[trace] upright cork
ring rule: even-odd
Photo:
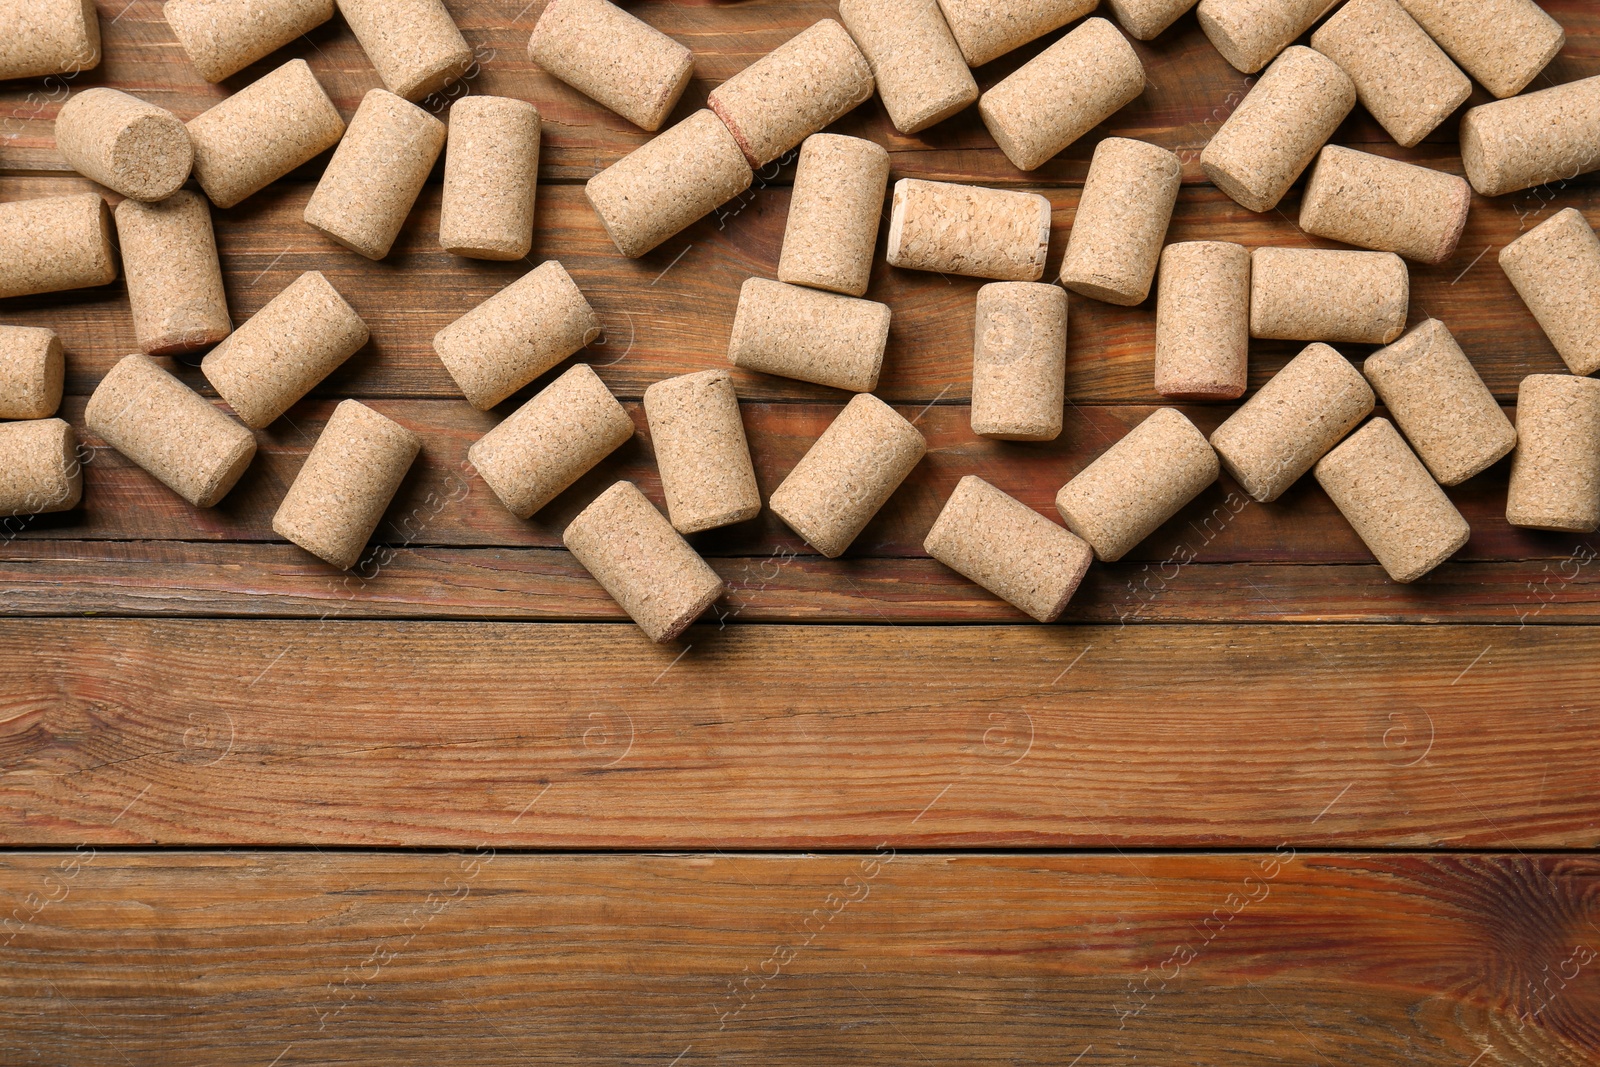
[[[57,74],[75,74],[98,66],[101,59],[101,40],[98,16],[94,0],[0,0],[0,25],[7,29],[0,37],[0,80],[42,77]]]
[[[707,106],[722,120],[753,167],[766,165],[870,98],[875,88],[870,65],[848,33],[838,22],[824,18],[714,89],[708,97]]]
[[[95,389],[84,412],[87,429],[196,507],[213,507],[232,489],[256,455],[257,444],[253,434],[143,355],[132,354],[119,361]]]
[[[1566,208],[1506,246],[1499,254],[1499,264],[1573,375],[1590,375],[1600,369],[1600,239],[1584,217],[1576,208]]]
[[[1307,233],[1377,251],[1392,252],[1425,264],[1440,264],[1453,256],[1466,223],[1473,193],[1467,181],[1455,175],[1330,144],[1322,150],[1303,197],[1298,225]]]
[[[1561,25],[1532,0],[1473,0],[1471,4],[1455,0],[1400,0],[1411,16],[1448,54],[1497,98],[1516,96],[1549,64],[1566,42]]]
[[[194,147],[194,176],[213,204],[222,208],[232,207],[339,142],[346,129],[342,118],[304,60],[292,60],[189,121],[187,129]]]
[[[982,95],[979,106],[985,125],[1011,163],[1023,171],[1035,170],[1142,93],[1146,75],[1138,56],[1119,31],[1107,20],[1092,17]]]
[[[1094,556],[1087,542],[975,475],[964,476],[942,510],[923,544],[929,555],[1043,623],[1056,621],[1077,589]]]
[[[442,0],[338,0],[338,7],[390,93],[409,101],[419,101],[466,74],[474,62],[474,53],[463,38]]]
[[[36,420],[51,417],[59,409],[63,393],[65,364],[62,344],[55,331],[42,328],[11,326],[0,326],[0,419]]]
[[[518,518],[527,519],[633,436],[634,422],[588,364],[576,364],[471,447],[467,458],[500,500]]]
[[[35,420],[0,424],[0,517],[10,518],[67,511],[77,507],[82,497],[82,464],[79,458],[76,433],[68,423],[55,417]]]
[[[210,383],[247,426],[264,429],[369,341],[367,326],[319,271],[302,275],[203,359],[202,370]]]
[[[178,190],[188,178],[193,164],[193,147],[184,125],[173,113],[115,89],[90,88],[71,96],[59,111],[55,126],[56,144],[69,165],[85,176],[126,197],[149,202],[163,200]]]
[[[888,151],[875,143],[864,139],[828,134],[815,134],[805,140],[801,148],[778,269],[778,280],[860,297],[868,288],[890,167]]]
[[[540,15],[529,42],[529,58],[551,75],[647,131],[658,132],[678,102],[693,75],[693,57],[689,48],[606,0],[551,0]]]
[[[891,315],[888,305],[752,277],[743,284],[729,346],[729,362],[743,368],[857,392],[869,392],[876,388],[887,341]]]
[[[1518,444],[1513,460],[1507,500],[1507,521],[1513,526],[1587,534],[1600,528],[1600,379],[1562,375],[1531,375],[1521,381],[1516,408]]]
[[[1065,485],[1057,494],[1056,505],[1069,530],[1088,543],[1100,561],[1115,563],[1218,479],[1219,469],[1216,454],[1201,432],[1175,408],[1159,408]]]
[[[1154,389],[1160,395],[1175,399],[1228,400],[1240,397],[1247,387],[1251,269],[1251,254],[1244,246],[1228,242],[1199,241],[1168,245],[1161,254],[1156,315]]]
[[[603,331],[595,311],[561,264],[551,259],[439,332],[433,340],[434,350],[473,407],[487,411],[597,338]]]
[[[218,83],[330,20],[335,10],[334,0],[166,0],[163,9],[165,18],[197,72],[208,82]]]
[[[1043,275],[1050,237],[1051,207],[1049,200],[1040,194],[903,178],[894,187],[886,259],[891,266],[1008,281],[1039,281]]]
[[[589,180],[585,192],[612,241],[624,256],[638,258],[750,187],[755,176],[733,136],[712,111],[701,110],[627,155]]]
[[[1351,78],[1330,59],[1308,48],[1296,46],[1287,49],[1256,83],[1202,151],[1200,164],[1207,177],[1240,205],[1259,214],[1273,209],[1355,105],[1357,95]]]
[[[1375,408],[1374,392],[1359,372],[1336,350],[1324,344],[1312,344],[1302,351],[1211,435],[1211,442],[1226,469],[1252,499],[1265,504],[1277,499]]]
[[[1062,431],[1068,318],[1068,296],[1060,287],[1045,283],[997,282],[980,287],[977,297],[970,423],[973,433],[1002,440],[1047,441],[1056,439]]]
[[[761,498],[731,376],[726,370],[710,370],[655,382],[644,392],[644,407],[672,527],[685,535],[749,520],[761,513]]]
[[[1171,151],[1141,141],[1108,137],[1096,146],[1071,231],[1060,274],[1061,283],[1074,292],[1112,304],[1129,306],[1141,303],[1148,297],[1181,182],[1181,163]]]
[[[1509,99],[1501,100],[1470,109],[1460,121],[1460,147],[1467,177],[1478,194],[1496,196],[1553,182],[1566,181],[1600,167],[1600,75]]]
[[[890,120],[899,132],[911,135],[949,118],[978,99],[979,88],[935,0],[840,0],[840,18],[867,60]]]
[[[1252,338],[1266,339],[1389,344],[1404,332],[1409,300],[1409,273],[1403,260],[1391,253],[1262,247],[1253,250],[1250,325]]]
[[[409,429],[352,399],[339,403],[274,516],[272,526],[274,532],[341,570],[354,567],[422,447],[420,438]]]
[[[836,558],[846,550],[926,453],[926,441],[914,426],[877,397],[864,392],[855,396],[784,480],[768,501],[771,510],[825,557]]]
[[[939,5],[968,65],[978,67],[1073,21],[1094,10],[1099,0],[938,0]]]
[[[204,197],[183,189],[168,199],[154,205],[126,199],[116,208],[115,217],[137,341],[146,355],[180,355],[209,348],[226,338],[232,330],[209,206]]]
[[[111,215],[105,201],[96,192],[0,203],[0,299],[110,284],[117,277],[117,264],[111,236]]]
[[[1318,19],[1339,1],[1335,0],[1201,0],[1196,10],[1200,26],[1213,45],[1229,63],[1242,73],[1254,74],[1276,58]]]
[[[542,119],[531,103],[502,97],[472,96],[457,100],[450,109],[440,228],[440,247],[454,255],[485,260],[514,261],[526,257],[531,249]]]

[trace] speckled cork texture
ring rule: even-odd
[[[1071,291],[1108,303],[1126,306],[1140,304],[1148,297],[1181,182],[1181,163],[1173,153],[1145,142],[1122,138],[1107,138],[1097,144],[1070,232],[1059,281]]]
[[[1460,147],[1467,177],[1478,194],[1496,196],[1552,182],[1566,181],[1600,167],[1600,75],[1509,99],[1501,100],[1470,109],[1460,121]]]
[[[1335,61],[1354,81],[1359,101],[1400,145],[1411,148],[1441,124],[1471,95],[1471,82],[1396,0],[1348,0],[1310,39],[1313,48]]]
[[[203,196],[184,190],[156,205],[132,200],[123,200],[114,213],[138,347],[147,355],[180,355],[208,348],[226,338],[232,330],[209,205]]]
[[[1139,40],[1151,40],[1160,34],[1182,15],[1195,6],[1196,0],[1106,0],[1121,27],[1131,36]]]
[[[117,261],[111,237],[111,215],[105,201],[95,192],[67,196],[0,203],[0,299],[110,284],[117,276]]]
[[[1516,421],[1518,445],[1513,458],[1507,501],[1507,521],[1513,526],[1587,534],[1600,528],[1600,380],[1566,375],[1532,375],[1524,378],[1519,388]]]
[[[343,119],[304,60],[293,60],[224,100],[186,124],[194,149],[194,176],[211,201],[220,208],[232,207],[339,142],[345,131]]]
[[[933,271],[1004,281],[1039,281],[1043,276],[1050,235],[1051,207],[1049,200],[1040,194],[903,178],[894,187],[887,247],[887,263],[898,268]]]
[[[1256,83],[1202,151],[1201,166],[1208,178],[1239,204],[1252,211],[1263,212],[1273,209],[1356,104],[1355,83],[1330,59],[1308,48],[1296,46],[1287,49]]]
[[[202,370],[208,380],[246,425],[258,429],[267,427],[367,342],[370,336],[366,325],[320,272],[306,272],[203,359]]]
[[[0,424],[0,516],[13,517],[62,512],[76,508],[82,497],[82,464],[79,458],[76,433],[68,423],[55,417],[30,421]]]
[[[65,360],[60,337],[51,329],[0,325],[0,419],[36,420],[51,417],[59,409],[63,392]]]
[[[468,460],[501,501],[518,518],[527,519],[631,437],[635,429],[631,417],[587,364],[576,364],[471,447]]]
[[[633,483],[621,480],[605,491],[569,524],[562,539],[568,549],[653,642],[660,643],[674,641],[727,590],[722,580],[669,523]]]
[[[1073,21],[1094,10],[1099,0],[938,0],[941,10],[969,66],[978,67]]]
[[[1500,266],[1570,370],[1577,375],[1591,375],[1600,369],[1600,239],[1579,210],[1567,207],[1505,247],[1498,255]]]
[[[1011,163],[1023,172],[1037,169],[1143,92],[1146,74],[1137,55],[1115,26],[1103,18],[1090,18],[981,96],[979,110],[985,125]]]
[[[784,480],[768,501],[772,511],[814,548],[828,558],[836,558],[847,549],[926,453],[926,441],[912,424],[875,396],[864,392],[855,396]]]
[[[447,252],[469,258],[503,261],[521,260],[531,250],[542,122],[538,110],[528,102],[500,97],[475,96],[459,99],[450,110],[440,227],[440,246]]]
[[[660,130],[692,78],[694,62],[689,48],[606,0],[551,0],[539,17],[529,41],[529,58],[548,73],[648,132]]]
[[[1324,344],[1312,344],[1302,351],[1211,435],[1211,442],[1226,469],[1252,499],[1265,504],[1277,499],[1375,408],[1374,391],[1356,368],[1336,350]]]
[[[118,362],[94,391],[85,410],[85,423],[91,432],[196,507],[213,507],[232,489],[256,455],[257,444],[253,434],[143,355],[133,354]]]
[[[433,347],[468,400],[481,411],[490,409],[600,336],[603,327],[590,304],[560,263],[551,259],[436,334]]]
[[[409,429],[352,399],[339,403],[272,519],[274,532],[341,570],[354,567],[422,447],[420,438]]]
[[[900,133],[913,134],[949,118],[978,99],[979,89],[935,0],[839,0],[840,19],[868,61],[881,99],[894,126]]]
[[[1409,273],[1402,258],[1390,253],[1314,249],[1258,248],[1252,253],[1251,337],[1263,339],[1389,344],[1404,332],[1409,300]]]
[[[1251,253],[1243,246],[1228,242],[1199,241],[1169,244],[1161,254],[1156,313],[1154,390],[1162,396],[1177,399],[1220,400],[1237,399],[1247,387],[1251,269]]]
[[[474,62],[473,52],[460,33],[442,0],[338,0],[338,7],[389,91],[409,101],[421,100],[465,74]]]
[[[869,392],[876,388],[886,346],[891,314],[888,305],[753,277],[743,283],[729,346],[729,360],[738,367],[857,392]]]
[[[55,125],[56,144],[65,159],[76,171],[124,196],[143,201],[159,201],[175,193],[189,177],[193,162],[193,147],[183,123],[173,113],[118,90],[103,88],[90,88],[71,96],[59,111]]]
[[[1162,408],[1153,413],[1064,486],[1057,494],[1056,505],[1069,530],[1089,544],[1100,561],[1115,563],[1219,478],[1217,456],[1203,435],[1183,414],[1172,408]]]
[[[1458,63],[1496,97],[1504,98],[1519,94],[1551,61],[1565,44],[1565,34],[1560,24],[1531,0],[1400,0],[1413,19]]]
[[[1243,74],[1254,74],[1273,61],[1325,13],[1337,4],[1339,0],[1201,0],[1196,9],[1199,24],[1211,42],[1228,62]]]
[[[864,139],[828,134],[814,134],[802,143],[778,269],[778,280],[859,297],[867,292],[890,169],[889,152],[875,143]]]
[[[645,390],[643,403],[671,523],[680,533],[690,534],[752,519],[761,512],[761,499],[733,382],[728,371],[710,370],[656,382]]]
[[[167,0],[163,8],[164,17],[197,72],[208,82],[220,82],[333,18],[335,8],[334,0]]]
[[[1068,296],[1060,287],[1044,283],[998,282],[982,286],[977,295],[970,422],[973,433],[1002,440],[1047,441],[1056,439],[1062,431],[1068,315]]]
[[[767,164],[872,97],[875,84],[869,64],[847,31],[836,21],[824,18],[711,91],[706,105],[722,120],[753,167]]]
[[[0,37],[0,80],[82,72],[98,66],[101,59],[101,40],[98,16],[94,0],[0,0],[0,25],[7,29]]]
[[[709,110],[700,110],[588,180],[585,193],[611,239],[623,255],[637,259],[751,186],[754,175],[742,151],[724,124]]]
[[[1055,622],[1078,587],[1094,556],[1090,547],[1082,539],[978,477],[970,475],[962,478],[940,513],[923,546],[930,556],[1041,622]]]
[[[1302,199],[1299,226],[1307,233],[1373,250],[1391,252],[1425,264],[1439,264],[1453,256],[1468,218],[1472,195],[1470,184],[1459,176],[1329,144],[1321,152]]]

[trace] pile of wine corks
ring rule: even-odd
[[[1501,410],[1448,325],[1430,317],[1411,327],[1410,262],[1437,266],[1454,256],[1476,196],[1500,196],[1600,168],[1600,77],[1523,93],[1564,45],[1563,30],[1531,0],[1151,0],[1087,0],[851,0],[714,87],[699,110],[678,109],[696,69],[692,49],[607,0],[546,0],[532,27],[527,54],[539,68],[653,137],[588,180],[586,196],[619,255],[639,258],[751,188],[759,170],[793,160],[793,192],[773,275],[744,280],[728,330],[727,363],[651,384],[642,403],[665,509],[627,480],[606,487],[564,528],[564,545],[653,641],[674,640],[727,590],[688,538],[771,512],[825,558],[844,555],[929,451],[917,421],[873,395],[893,354],[894,307],[868,297],[882,269],[982,278],[973,309],[971,432],[1028,446],[1062,434],[1072,301],[1143,307],[1153,317],[1152,391],[1173,401],[1236,402],[1248,391],[1251,340],[1294,341],[1304,349],[1207,434],[1174,406],[1142,418],[1059,488],[1058,523],[978,476],[959,478],[924,543],[927,553],[1040,622],[1059,618],[1093,562],[1121,560],[1225,474],[1264,506],[1304,479],[1318,483],[1394,581],[1416,581],[1465,546],[1471,532],[1445,492],[1511,455],[1509,523],[1585,533],[1600,527],[1600,383],[1585,376],[1600,370],[1600,240],[1579,210],[1559,210],[1498,252],[1499,266],[1572,372],[1527,377],[1513,419]],[[206,81],[226,80],[341,14],[383,82],[344,116],[303,58],[282,63],[199,114],[183,118],[135,95],[100,87],[73,93],[56,116],[57,147],[68,164],[121,198],[115,212],[95,193],[0,204],[0,299],[109,284],[124,275],[137,347],[102,379],[85,412],[86,429],[197,508],[216,506],[248,471],[265,430],[370,343],[370,326],[322,272],[306,272],[242,324],[231,320],[212,219],[332,149],[303,215],[308,232],[372,261],[388,257],[430,175],[443,160],[439,249],[467,259],[522,261],[533,249],[543,122],[536,101],[462,93],[446,114],[418,103],[469,74],[475,57],[441,0],[168,0],[163,13],[183,52]],[[603,321],[567,268],[551,258],[438,332],[433,348],[468,404],[487,412],[536,387],[467,452],[472,468],[511,515],[532,520],[638,433],[634,417],[586,362],[560,366],[603,335]],[[1142,97],[1148,80],[1140,49],[1190,9],[1227,63],[1258,78],[1213,129],[1197,163],[1206,178],[1250,213],[1275,212],[1299,184],[1299,229],[1321,241],[1251,249],[1218,235],[1168,243],[1185,167],[1169,148],[1125,137],[1099,137],[1065,227],[1051,199],[1025,189],[898,177],[885,145],[826,130],[875,95],[900,136],[918,135],[970,108],[1022,180]],[[377,409],[345,399],[327,423],[273,518],[273,531],[340,569],[355,566],[427,441]],[[0,325],[0,509],[21,516],[78,507],[83,461],[73,428],[56,417],[68,353],[51,330]],[[774,376],[854,394],[763,502],[735,388],[745,374]],[[0,78],[68,74],[96,66],[102,45],[93,4],[82,0],[0,0]],[[1419,144],[1469,98],[1474,79],[1496,97],[1460,119],[1461,175],[1328,142],[1358,104],[1402,147]],[[225,408],[186,385],[162,360],[192,355]],[[997,80],[975,69],[1049,34],[1059,34]],[[1360,367],[1335,345],[1375,346]]]

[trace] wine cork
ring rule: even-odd
[[[457,256],[488,260],[512,261],[524,258],[531,250],[542,122],[538,110],[528,102],[499,97],[473,96],[457,100],[450,110],[440,229],[441,248]]]
[[[319,271],[302,274],[203,360],[201,369],[210,383],[247,426],[264,429],[369,341],[367,326]]]
[[[1430,318],[1393,344],[1373,354],[1364,362],[1363,373],[1435,480],[1447,487],[1471,478],[1511,452],[1516,443],[1515,429],[1443,322]]]
[[[1118,22],[1129,35],[1139,40],[1152,40],[1195,5],[1196,0],[1107,0]]]
[[[477,409],[488,410],[596,339],[603,331],[596,313],[561,264],[551,259],[436,334],[433,347],[466,397]]]
[[[335,7],[334,0],[166,0],[163,11],[166,20],[197,72],[208,82],[220,82],[333,18]]]
[[[273,517],[273,531],[339,569],[350,569],[357,562],[419,452],[422,442],[414,432],[352,399],[339,403]]]
[[[1162,408],[1153,413],[1065,485],[1056,496],[1056,505],[1069,530],[1089,544],[1100,561],[1115,563],[1218,479],[1218,456],[1197,428],[1175,408]]]
[[[874,81],[869,64],[845,29],[835,20],[824,18],[714,89],[708,96],[707,106],[722,120],[753,167],[765,166],[873,96]]]
[[[1322,150],[1303,197],[1298,225],[1307,233],[1378,251],[1391,252],[1429,265],[1442,263],[1453,255],[1466,224],[1472,197],[1471,185],[1458,176],[1388,158],[1329,144]]]
[[[1156,320],[1154,389],[1162,396],[1178,399],[1221,400],[1236,399],[1244,393],[1247,384],[1251,274],[1251,254],[1244,246],[1227,242],[1198,241],[1168,245],[1161,254]]]
[[[1146,74],[1137,55],[1119,31],[1107,20],[1092,17],[982,95],[979,106],[982,119],[1008,160],[1021,171],[1037,169],[1143,92]]]
[[[1148,296],[1181,182],[1181,163],[1173,153],[1145,142],[1121,138],[1106,138],[1096,146],[1071,231],[1060,274],[1061,283],[1076,293],[1112,304],[1128,306],[1142,303]]]
[[[860,297],[868,288],[890,167],[888,151],[875,143],[864,139],[828,134],[814,134],[802,143],[778,269],[778,280]]]
[[[1252,255],[1250,321],[1251,337],[1266,339],[1389,344],[1404,332],[1409,299],[1409,273],[1403,260],[1391,253],[1312,249],[1256,248]]]
[[[1509,244],[1499,253],[1499,264],[1573,375],[1590,375],[1600,369],[1600,239],[1582,214],[1574,208],[1566,208]]]
[[[970,425],[975,434],[1005,440],[1047,441],[1056,439],[1062,431],[1068,318],[1068,296],[1060,287],[1044,283],[998,282],[981,286],[977,295]]]
[[[937,0],[968,65],[978,67],[1073,21],[1094,10],[1099,0]]]
[[[1308,48],[1296,46],[1287,49],[1258,81],[1201,152],[1201,166],[1207,177],[1240,205],[1259,214],[1274,208],[1357,102],[1353,82],[1332,60]]]
[[[390,93],[409,101],[421,100],[464,75],[474,63],[474,53],[463,38],[442,0],[338,0],[338,7]]]
[[[64,354],[59,336],[51,329],[0,325],[0,419],[36,420],[53,416],[60,406],[64,385]]]
[[[1375,408],[1374,392],[1359,372],[1336,350],[1319,342],[1305,348],[1212,434],[1210,440],[1226,469],[1252,499],[1265,504],[1276,500]]]
[[[935,271],[1005,281],[1039,281],[1043,275],[1050,234],[1051,208],[1049,200],[1040,194],[903,178],[894,186],[886,261],[897,268]]]
[[[552,0],[538,19],[529,42],[529,58],[553,76],[647,131],[658,131],[680,99],[693,74],[694,64],[690,49],[606,0]]]
[[[1565,34],[1560,24],[1531,0],[1474,0],[1470,4],[1455,0],[1400,0],[1411,16],[1456,62],[1498,98],[1516,96],[1547,66],[1565,44]]]
[[[0,80],[41,77],[56,74],[75,74],[98,66],[101,59],[101,40],[98,16],[94,0],[0,0],[0,25],[7,29],[0,37]]]
[[[1483,196],[1497,196],[1553,182],[1566,181],[1600,167],[1600,75],[1509,99],[1501,100],[1470,109],[1460,121],[1460,143],[1465,172],[1474,189]]]
[[[624,256],[638,258],[750,187],[755,177],[741,149],[722,122],[710,110],[701,110],[638,148],[587,181],[586,195],[611,239]]]
[[[926,441],[911,423],[869,392],[855,396],[784,480],[768,501],[772,511],[814,548],[829,558],[836,558],[846,550],[926,453]]]
[[[194,148],[194,176],[213,204],[222,208],[232,207],[339,142],[346,129],[341,117],[305,61],[296,58],[190,120],[187,126]]]
[[[1516,412],[1517,448],[1513,458],[1507,501],[1507,521],[1513,526],[1588,534],[1600,527],[1600,380],[1566,375],[1531,375],[1521,381]]]
[[[710,370],[656,382],[646,389],[643,402],[671,525],[685,535],[749,520],[761,513],[761,498],[731,376],[726,370]]]
[[[571,521],[562,538],[568,549],[653,642],[662,643],[673,641],[726,592],[724,583],[633,483],[619,480]]]
[[[84,412],[87,429],[196,507],[213,507],[232,489],[256,455],[257,443],[253,434],[143,355],[131,354],[119,361],[95,389]]]
[[[468,460],[501,501],[518,518],[527,519],[631,437],[634,429],[630,416],[587,364],[576,364],[471,447]]]
[[[152,205],[128,199],[117,207],[115,218],[138,345],[146,355],[180,355],[211,347],[227,337],[232,329],[208,201],[196,193],[181,190],[167,200]]]
[[[941,511],[923,544],[930,556],[1043,623],[1056,621],[1077,589],[1094,556],[1087,542],[975,475],[964,476]]]
[[[340,244],[372,260],[381,260],[389,253],[444,145],[447,127],[421,109],[389,91],[369,90],[303,212],[306,223]]]
[[[729,362],[743,368],[857,392],[869,392],[876,388],[887,341],[891,312],[884,304],[752,277],[743,284],[729,346]]]
[[[1424,576],[1462,548],[1470,537],[1469,525],[1388,420],[1376,417],[1316,464],[1315,478],[1394,582],[1409,583]]]
[[[1242,73],[1254,75],[1283,52],[1320,17],[1336,4],[1337,0],[1201,0],[1196,10],[1200,26],[1213,45],[1229,63]]]
[[[79,459],[76,434],[69,424],[58,418],[45,418],[29,421],[0,424],[0,517],[10,518],[67,511],[77,507],[82,497],[82,465]]]
[[[61,108],[55,123],[56,144],[69,165],[85,176],[126,197],[149,202],[163,200],[178,190],[188,178],[193,165],[193,148],[185,125],[172,113],[123,92],[103,87],[87,89],[72,96]]]
[[[1353,80],[1359,101],[1394,139],[1404,147],[1413,147],[1446,120],[1471,95],[1471,82],[1396,0],[1349,0],[1311,38],[1312,47],[1336,62]]]
[[[104,200],[94,193],[0,203],[0,299],[104,285],[116,280],[117,266],[111,236],[111,214]]]
[[[868,61],[879,95],[894,126],[900,133],[911,135],[949,118],[979,98],[978,86],[935,0],[839,0],[840,19]]]

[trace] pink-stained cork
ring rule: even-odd
[[[978,67],[1073,21],[1094,10],[1099,0],[937,0],[969,67]]]
[[[1200,241],[1171,244],[1162,251],[1157,298],[1154,385],[1157,394],[1174,399],[1225,400],[1241,397],[1247,385],[1251,275],[1251,253],[1243,246],[1227,242]]]
[[[548,73],[647,131],[659,131],[692,78],[694,63],[690,49],[607,0],[551,0],[539,17],[529,42],[529,57]]]
[[[1106,0],[1120,25],[1131,36],[1139,40],[1150,40],[1155,38],[1186,12],[1195,6],[1196,0]]]
[[[56,74],[75,74],[98,66],[101,59],[101,40],[98,16],[94,0],[0,0],[0,25],[6,28],[0,36],[0,80],[41,77]]]
[[[59,408],[63,394],[65,361],[61,341],[55,331],[42,328],[11,326],[0,326],[0,419],[36,420],[51,417]]]
[[[226,338],[232,330],[209,205],[203,196],[184,190],[155,205],[127,199],[116,210],[115,217],[137,341],[146,355],[180,355],[209,348]]]
[[[1050,234],[1051,208],[1049,200],[1040,194],[903,178],[894,186],[886,259],[891,266],[1008,281],[1039,281],[1043,275]]]
[[[1583,215],[1575,208],[1566,208],[1506,246],[1499,254],[1499,264],[1573,375],[1591,375],[1600,369],[1600,239]]]
[[[864,139],[828,134],[814,134],[803,143],[795,177],[778,271],[778,280],[858,297],[867,292],[890,168],[888,151],[875,143]]]
[[[888,305],[752,277],[743,284],[729,345],[729,361],[738,367],[857,392],[869,392],[876,388],[886,346],[891,314]]]
[[[1473,194],[1467,181],[1457,176],[1376,155],[1331,145],[1323,149],[1303,195],[1299,225],[1307,233],[1369,249],[1393,253],[1429,265],[1442,263],[1453,255],[1466,224]]]
[[[1566,38],[1562,26],[1532,0],[1400,0],[1411,16],[1453,59],[1497,97],[1506,98],[1520,93],[1541,72],[1563,47]]]
[[[1395,341],[1404,331],[1409,303],[1409,272],[1402,258],[1392,253],[1263,247],[1253,251],[1250,317],[1251,337],[1265,339],[1385,344]]]
[[[117,260],[112,241],[111,214],[104,199],[94,193],[0,203],[0,299],[105,285],[117,278]]]
[[[338,7],[389,91],[408,101],[419,101],[466,74],[476,60],[442,0],[338,0]]]
[[[1097,144],[1072,227],[1060,274],[1061,283],[1076,293],[1109,303],[1126,306],[1140,304],[1148,297],[1181,182],[1181,163],[1173,153],[1145,142],[1122,138],[1109,138]]]
[[[970,424],[974,434],[1004,440],[1047,441],[1056,439],[1062,430],[1068,321],[1068,296],[1060,287],[1044,283],[998,282],[980,287],[977,297]]]
[[[840,19],[869,62],[879,94],[896,130],[911,135],[949,118],[978,99],[979,89],[935,0],[839,0]]]
[[[710,370],[656,382],[645,390],[644,407],[671,523],[680,533],[689,534],[745,521],[760,514],[761,498],[731,376],[726,370]]]
[[[1521,381],[1516,408],[1518,444],[1514,455],[1507,498],[1507,520],[1512,526],[1588,534],[1600,527],[1600,379],[1563,375],[1531,375]]]
[[[163,200],[177,191],[189,177],[193,162],[193,147],[183,123],[170,112],[131,95],[110,88],[91,88],[71,96],[58,114],[55,126],[56,143],[66,161],[78,172],[124,196],[148,202]]]
[[[1459,135],[1466,176],[1479,195],[1496,196],[1554,182],[1562,182],[1600,168],[1600,74],[1521,96],[1492,102],[1470,109],[1461,120]]]
[[[208,82],[218,83],[330,20],[335,12],[334,0],[166,0],[162,14],[198,73]]]
[[[77,507],[82,497],[82,469],[76,434],[68,423],[55,417],[35,420],[0,424],[0,519],[67,511]]]
[[[1319,18],[1336,4],[1339,0],[1201,0],[1196,10],[1200,26],[1212,43],[1228,62],[1243,74],[1254,74],[1275,59]]]
[[[538,110],[528,102],[500,97],[476,96],[457,100],[450,109],[440,228],[440,246],[454,255],[487,260],[512,261],[524,258],[531,250],[542,120]]]

